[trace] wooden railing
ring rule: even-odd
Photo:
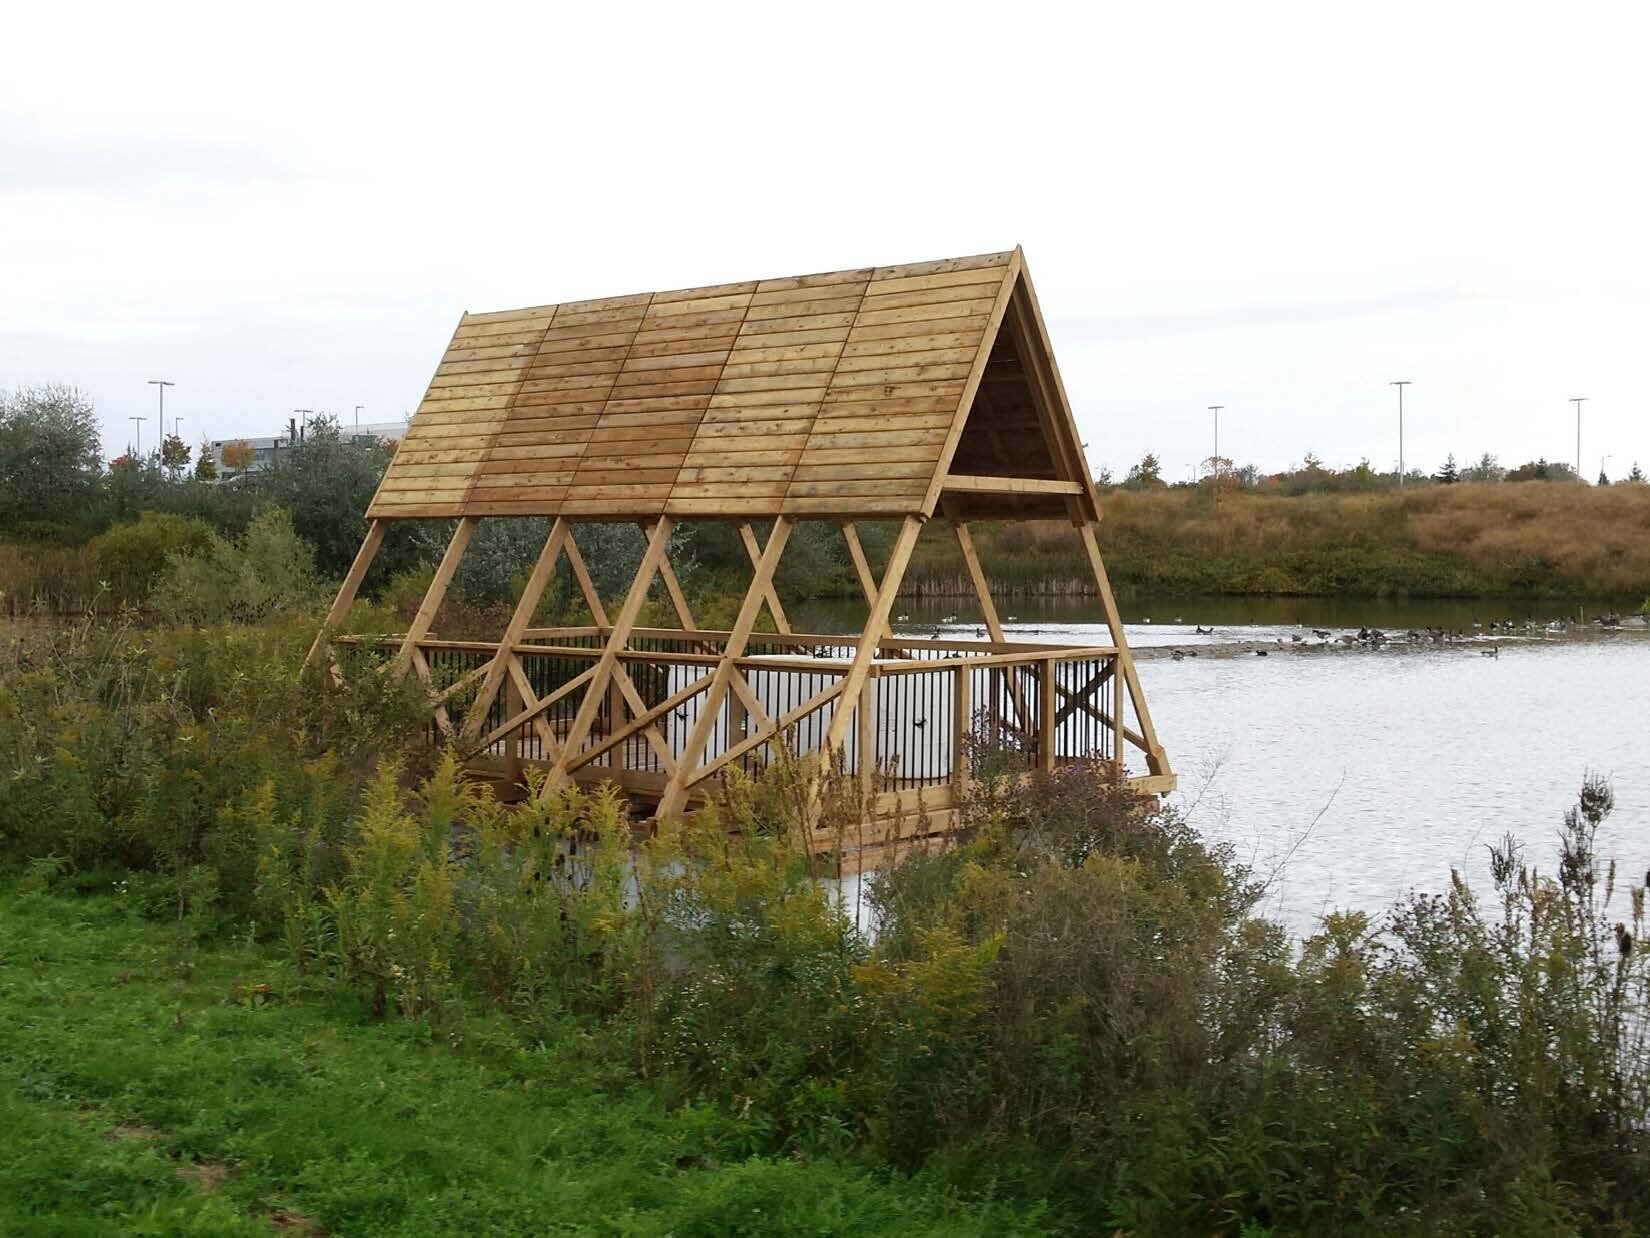
[[[410,666],[427,683],[432,703],[431,740],[454,745],[472,764],[518,778],[529,762],[555,767],[583,781],[610,779],[637,793],[656,793],[675,777],[692,796],[704,796],[710,780],[732,767],[756,774],[785,750],[800,756],[820,750],[831,727],[858,638],[839,635],[753,635],[743,656],[732,660],[731,691],[723,695],[701,753],[687,753],[727,633],[638,628],[616,656],[619,669],[574,752],[563,751],[607,640],[604,628],[528,629],[515,645],[422,638],[410,647]],[[887,636],[879,642],[860,705],[855,706],[840,752],[842,767],[881,798],[943,787],[952,801],[978,770],[1048,770],[1078,759],[1122,760],[1131,777],[1143,771],[1144,739],[1125,724],[1118,703],[1118,651],[1112,647],[1065,647]],[[478,717],[466,708],[497,663],[503,666],[503,686]],[[340,638],[338,644],[390,650],[402,648],[401,636]]]

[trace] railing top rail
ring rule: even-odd
[[[969,645],[953,641],[945,652],[959,652],[961,656],[888,659],[873,662],[871,672],[878,675],[948,670],[960,667],[1026,665],[1051,660],[1059,662],[1081,661],[1116,656],[1116,646],[1039,646],[1010,650],[984,643]],[[827,674],[843,672],[851,662],[851,657],[788,657],[781,655],[748,655],[734,660],[741,668],[793,670]],[[624,649],[616,656],[626,662],[660,662],[687,665],[713,666],[721,657],[713,652]],[[511,648],[518,655],[594,660],[602,656],[599,647],[520,643]],[[416,643],[421,650],[444,650],[493,654],[499,647],[498,643],[427,638]],[[399,645],[401,637],[391,635],[337,637],[339,643]],[[810,642],[783,641],[778,643],[806,645]],[[894,648],[903,649],[910,645],[901,641]],[[692,635],[682,643],[694,643]]]

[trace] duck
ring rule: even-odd
[[[909,613],[896,614],[895,618],[896,622],[908,622],[910,618]]]
[[[1261,657],[1269,656],[1269,651],[1267,650],[1257,649],[1252,651],[1254,656]]]
[[[1181,661],[1186,656],[1184,652],[1178,649],[1173,649],[1171,652],[1171,656],[1174,661]]]
[[[944,617],[941,622],[945,624],[952,624],[957,622],[958,618],[957,614],[951,614]]]

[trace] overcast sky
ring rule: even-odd
[[[461,312],[1024,246],[1093,466],[1122,470],[1151,449],[1175,478],[1210,453],[1210,404],[1222,403],[1222,453],[1272,471],[1314,452],[1331,464],[1396,462],[1394,379],[1408,379],[1406,459],[1430,471],[1445,457],[1575,458],[1574,396],[1585,396],[1583,469],[1650,467],[1650,10],[1630,5],[899,5],[868,5],[341,6],[7,5],[0,21],[0,387],[54,381],[79,385],[97,401],[110,455],[131,438],[134,413],[154,444],[154,377],[176,381],[166,404],[188,439],[274,433],[297,406],[390,421],[414,408]]]

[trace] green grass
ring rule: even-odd
[[[11,881],[0,886],[0,1234],[483,1234],[994,1233],[1036,1231],[1037,1217],[963,1203],[920,1181],[878,1177],[848,1162],[746,1157],[736,1119],[702,1108],[667,1108],[654,1087],[609,1066],[590,1033],[573,1025],[528,1030],[477,1010],[439,1029],[417,1021],[372,1022],[362,1008],[311,986],[268,948],[246,942],[191,944],[178,924],[156,923],[106,881],[93,893],[28,892]]]

